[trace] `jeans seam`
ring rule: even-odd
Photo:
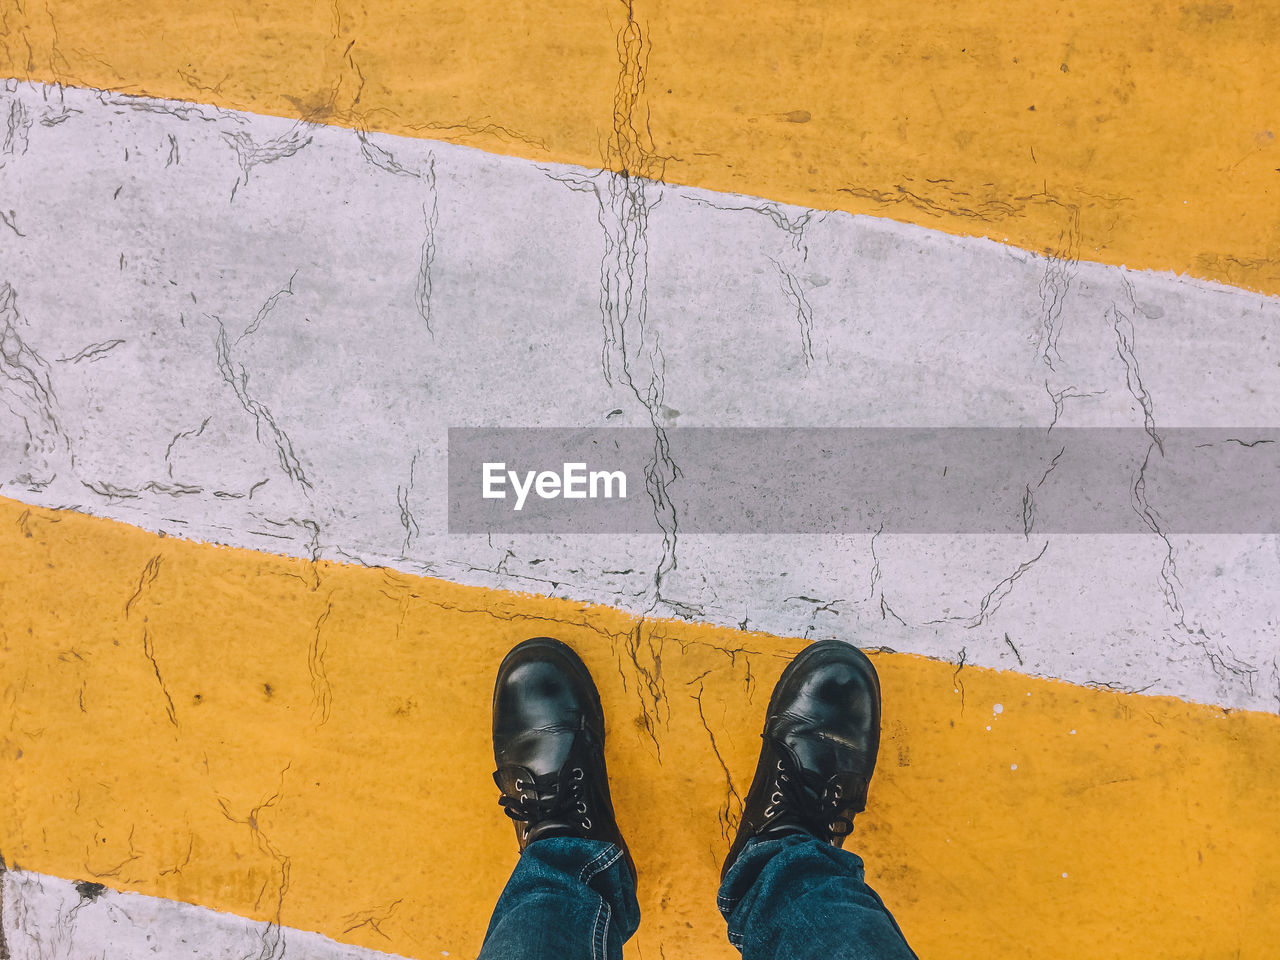
[[[608,928],[611,917],[611,908],[602,896],[593,929],[592,948],[593,960],[607,955],[607,946]],[[598,928],[599,936],[595,935]]]
[[[599,860],[612,854],[619,855],[622,851],[615,845],[611,844],[588,861],[582,868],[578,876],[579,882],[585,882],[602,870],[607,868],[608,863],[592,872],[591,867]]]
[[[610,849],[613,851],[612,856],[604,863],[597,867],[588,874],[586,869],[600,857],[598,856],[587,864],[579,878],[581,882],[587,883],[597,875],[610,867],[622,857],[622,849],[613,845]],[[609,853],[608,849],[605,853]]]
[[[600,902],[592,929],[592,960],[599,960],[607,951],[608,926],[611,918],[611,909],[606,899],[598,894]],[[621,847],[612,844],[585,864],[579,875],[579,881],[585,884],[618,861],[623,856]],[[606,861],[592,869],[596,862],[608,856]],[[600,926],[603,917],[603,927]]]

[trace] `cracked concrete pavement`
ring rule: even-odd
[[[684,617],[802,637],[832,637],[954,660],[964,647],[971,662],[1251,709],[1276,710],[1273,582],[1280,556],[1273,536],[1164,536],[1138,471],[1129,495],[1151,536],[1035,536],[1033,490],[1052,478],[1027,477],[1026,537],[912,536],[867,535],[707,536],[679,531],[680,470],[667,453],[666,432],[684,426],[1144,426],[1157,456],[1163,426],[1244,426],[1276,422],[1275,299],[1158,273],[1129,271],[1073,260],[1071,238],[1049,258],[884,221],[667,186],[638,175],[662,164],[623,108],[609,148],[638,169],[628,176],[525,162],[451,146],[332,128],[209,108],[11,82],[7,110],[28,120],[4,170],[25,235],[11,237],[4,278],[5,494],[35,504],[75,509],[194,539],[373,564],[470,583],[601,602],[648,615]],[[656,439],[644,486],[655,507],[652,534],[583,541],[565,537],[450,537],[443,532],[443,453],[447,426],[607,425],[649,426]],[[233,132],[254,143],[296,145],[246,174]],[[621,32],[620,57],[635,56],[636,39]]]

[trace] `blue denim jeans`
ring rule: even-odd
[[[728,923],[728,938],[747,960],[912,960],[916,958],[883,902],[865,882],[862,859],[806,835],[749,842],[721,885],[716,904]],[[531,843],[523,853],[496,906],[478,959],[487,960],[621,960],[623,943],[638,929],[639,913],[634,884],[618,846],[601,841],[572,838],[551,838]]]

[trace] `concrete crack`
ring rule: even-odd
[[[1058,248],[1047,252],[1045,267],[1039,286],[1043,314],[1041,328],[1041,360],[1053,371],[1055,362],[1062,359],[1058,349],[1058,342],[1061,332],[1061,313],[1070,288],[1078,269],[1078,254],[1080,241],[1079,208],[1072,208],[1070,224],[1060,235]]]
[[[726,840],[730,840],[733,832],[740,822],[743,809],[743,800],[735,786],[731,772],[718,747],[715,735],[706,718],[702,697],[704,690],[704,679],[711,671],[707,671],[686,685],[698,684],[696,692],[689,695],[697,704],[700,721],[708,736],[711,748],[724,773],[727,789],[724,802],[718,810],[718,819],[720,824],[722,837]]]
[[[882,592],[880,599],[880,609],[882,620],[887,620],[888,616],[892,616],[896,620],[903,626],[907,626],[907,622],[897,614],[888,604]]]
[[[362,927],[367,927],[385,939],[390,940],[389,936],[382,930],[381,925],[390,920],[403,900],[398,898],[385,907],[379,907],[364,911],[355,912],[346,916],[343,921],[351,925],[345,928],[344,933],[350,933]]]
[[[319,525],[315,520],[288,517],[283,520],[277,520],[257,514],[250,514],[253,518],[282,531],[292,527],[298,527],[307,532],[308,539],[300,548],[309,573],[309,578],[296,574],[289,574],[305,583],[311,592],[316,592],[320,585],[320,575],[318,565],[321,551]],[[253,530],[251,532],[272,538],[297,542],[297,536],[290,533]]]
[[[129,499],[137,499],[141,496],[137,490],[119,487],[105,481],[80,481],[81,485],[93,492],[110,500]]]
[[[0,887],[0,939],[5,951],[0,960],[12,960],[10,947],[5,934],[5,925],[9,926],[19,938],[29,938],[42,952],[44,945],[42,941],[43,925],[38,927],[32,918],[27,888],[33,887],[43,893],[44,889],[37,875],[29,874],[21,875],[17,873],[18,866],[15,862],[11,867],[13,873],[7,876],[0,857],[0,879],[5,885]],[[12,904],[14,909],[11,915],[5,915],[5,896],[10,889],[14,894]]]
[[[262,934],[260,949],[256,957],[247,954],[242,960],[284,960],[286,953],[285,931],[283,924],[283,907],[285,898],[290,886],[291,859],[275,847],[262,829],[261,820],[263,811],[278,806],[283,798],[285,776],[291,767],[291,760],[281,772],[279,786],[275,793],[261,801],[249,811],[245,817],[237,817],[232,814],[227,800],[219,795],[216,799],[223,816],[232,823],[247,826],[257,848],[272,860],[279,875],[275,893],[274,917],[266,923]],[[265,884],[259,899],[266,891]]]
[[[233,111],[206,105],[105,91],[99,91],[98,98],[104,106],[114,106],[139,112],[172,116],[184,122],[195,120],[214,123],[230,121],[239,124],[246,122],[241,115]]]
[[[1113,303],[1108,313],[1117,337],[1117,353],[1125,366],[1127,387],[1142,409],[1145,431],[1163,456],[1163,443],[1156,430],[1152,398],[1142,382],[1137,358],[1134,351],[1135,335],[1132,318],[1124,313]],[[1130,295],[1132,299],[1132,291],[1130,286]],[[1126,278],[1125,285],[1129,286]]]
[[[627,19],[616,37],[620,71],[615,90],[612,130],[604,150],[606,170],[586,176],[547,174],[577,192],[591,193],[597,201],[597,218],[604,236],[599,303],[603,336],[601,363],[606,384],[620,384],[645,408],[654,431],[653,453],[645,468],[645,487],[653,505],[653,516],[663,536],[662,553],[653,575],[650,611],[667,602],[662,595],[663,581],[677,566],[678,519],[669,489],[681,474],[671,455],[664,417],[665,361],[657,334],[648,324],[648,217],[663,198],[651,196],[667,160],[655,152],[646,108],[642,112],[648,53],[647,42],[630,3],[626,3]]]
[[[330,11],[330,30],[332,42],[326,53],[326,67],[335,68],[336,76],[327,100],[321,103],[307,103],[301,100],[293,100],[305,119],[320,122],[332,122],[336,119],[360,122],[357,111],[367,80],[352,51],[357,43],[357,38],[345,39],[350,32],[345,28],[342,8],[337,0],[332,0]],[[342,95],[344,85],[350,89],[350,94]]]
[[[1222,442],[1227,443],[1234,443],[1246,448],[1253,448],[1262,445],[1275,443],[1275,439],[1258,439],[1248,442],[1235,438],[1227,438]]]
[[[140,499],[143,493],[163,494],[174,498],[182,496],[202,494],[204,487],[179,483],[170,483],[159,481],[148,481],[137,488],[129,488],[118,486],[106,481],[80,481],[82,486],[96,494],[109,500],[130,499]],[[241,498],[243,494],[234,494],[221,491],[214,491],[214,496],[225,498]]]
[[[5,123],[5,134],[3,143],[0,143],[0,156],[13,157],[25,154],[29,145],[29,133],[33,120],[25,103],[16,97],[8,100],[8,108]]]
[[[737,669],[739,658],[743,660],[744,676],[744,690],[748,703],[752,702],[756,685],[756,678],[753,670],[752,657],[767,655],[762,651],[749,649],[745,647],[730,647],[702,640],[684,640],[674,637],[670,638],[680,646],[682,654],[688,652],[688,648],[693,646],[711,649],[727,657],[731,669]],[[771,655],[784,660],[791,659],[784,654],[775,653]]]
[[[7,864],[2,852],[0,852],[0,960],[13,960],[7,937],[7,930],[8,922],[5,915],[5,907],[8,895],[8,886],[6,878]]]
[[[765,217],[787,236],[791,251],[781,253],[779,258],[767,257],[778,271],[782,292],[794,309],[800,331],[801,356],[807,368],[815,358],[813,343],[813,311],[798,272],[807,261],[809,249],[805,236],[806,229],[815,219],[819,222],[827,216],[809,208],[792,217],[778,204],[764,201],[754,205],[727,205],[693,196],[693,201],[698,205],[727,212],[749,212]]]
[[[271,313],[281,298],[287,296],[293,296],[293,282],[299,271],[295,269],[286,286],[270,297],[263,303],[255,317],[236,340],[237,344],[258,330],[263,322]]]
[[[135,591],[126,601],[124,607],[124,613],[126,620],[130,615],[132,608],[144,595],[155,582],[158,577],[162,561],[162,554],[157,554],[149,559],[140,575],[138,585]]]
[[[361,153],[365,160],[375,167],[393,175],[411,178],[421,179],[422,175],[419,171],[405,166],[398,162],[392,154],[387,150],[370,140],[368,131],[358,126],[355,131],[361,147]]]
[[[27,438],[24,449],[33,470],[24,479],[31,484],[48,484],[56,472],[55,460],[59,459],[62,447],[70,452],[70,443],[55,412],[57,401],[50,378],[50,367],[36,351],[24,342],[18,330],[23,321],[18,312],[16,293],[7,282],[0,285],[0,399],[23,423]],[[36,469],[43,475],[40,479],[33,474]]]
[[[665,596],[660,598],[660,602],[667,610],[686,620],[705,619],[707,615],[704,605],[675,600]]]
[[[189,837],[187,849],[182,859],[170,867],[165,868],[159,871],[159,876],[181,875],[183,869],[190,863],[194,850],[194,842],[195,836],[193,832],[189,832]]]
[[[904,205],[935,217],[955,216],[990,224],[998,223],[1021,215],[1032,204],[1045,204],[1057,206],[1072,214],[1078,206],[1062,200],[1045,190],[1035,193],[1009,197],[993,183],[984,184],[984,194],[954,187],[954,180],[947,178],[905,178],[902,183],[893,184],[884,190],[860,186],[839,188],[839,192],[885,207]],[[1115,195],[1090,195],[1112,207],[1133,198]]]
[[[61,83],[41,85],[42,98],[46,105],[40,117],[41,126],[51,127],[61,124],[75,115],[83,113],[80,109],[70,108],[66,106],[64,88]],[[56,97],[56,105],[50,105],[51,94]]]
[[[670,723],[670,706],[666,696],[665,681],[662,671],[662,640],[655,646],[653,628],[646,629],[646,618],[640,617],[633,630],[620,635],[611,635],[611,639],[621,642],[626,660],[633,669],[636,680],[636,691],[641,711],[641,725],[653,743],[658,760],[661,761],[661,744],[658,737],[658,725]],[[625,688],[626,675],[623,671],[623,656],[619,654],[619,670],[623,675]],[[647,654],[645,663],[641,662],[641,652]]]
[[[1084,393],[1074,392],[1078,389],[1074,384],[1056,392],[1052,390],[1046,378],[1045,385],[1046,392],[1054,405],[1054,415],[1046,432],[1051,432],[1056,425],[1063,413],[1066,399],[1089,398],[1105,395],[1105,390]]]
[[[298,120],[287,133],[269,139],[259,144],[245,131],[222,131],[221,136],[236,153],[241,173],[231,191],[231,200],[234,201],[238,188],[249,183],[251,170],[258,165],[276,162],[294,155],[311,143],[313,130],[317,123]]]
[[[173,466],[171,458],[173,450],[180,439],[200,437],[213,417],[206,417],[198,428],[176,433],[165,449],[164,459],[169,477],[173,479]]]
[[[11,209],[6,212],[0,210],[0,222],[3,222],[14,234],[20,238],[24,238],[27,236],[18,227],[16,223],[16,212]]]
[[[401,524],[405,532],[401,552],[401,558],[408,556],[412,542],[420,533],[420,528],[411,510],[409,503],[409,498],[414,488],[415,480],[415,468],[422,451],[418,449],[410,461],[408,484],[402,487],[397,484],[397,502],[399,509]]]
[[[957,659],[956,668],[953,674],[953,689],[961,697],[960,708],[961,716],[963,716],[965,707],[965,690],[963,682],[960,678],[960,674],[967,662],[967,649],[962,646]]]
[[[1160,514],[1150,502],[1147,491],[1147,475],[1154,451],[1164,456],[1162,440],[1156,429],[1152,398],[1142,381],[1134,347],[1135,337],[1132,319],[1113,303],[1108,313],[1117,335],[1117,352],[1125,366],[1128,389],[1142,408],[1145,431],[1150,440],[1141,465],[1135,475],[1131,489],[1131,506],[1146,527],[1162,541],[1164,550],[1159,577],[1159,586],[1176,628],[1183,633],[1183,638],[1171,636],[1171,640],[1181,646],[1194,646],[1202,652],[1215,675],[1224,680],[1244,681],[1252,695],[1258,668],[1235,657],[1223,643],[1211,639],[1202,627],[1189,624],[1179,594],[1182,584],[1178,574],[1175,548],[1164,528]],[[1133,315],[1140,313],[1133,286],[1126,277],[1121,277]]]
[[[1129,694],[1140,694],[1153,687],[1160,682],[1159,678],[1140,687],[1115,682],[1086,679],[1082,685],[1097,689]]]
[[[216,341],[218,367],[224,380],[233,390],[242,407],[254,418],[256,438],[262,443],[265,430],[276,453],[281,470],[305,491],[309,491],[311,486],[287,433],[280,427],[270,409],[249,393],[249,375],[242,364],[233,364],[226,330],[221,320],[217,320],[219,331]]]
[[[85,869],[90,875],[99,878],[119,878],[124,867],[131,863],[141,859],[141,855],[137,853],[134,844],[135,827],[131,827],[128,837],[128,856],[114,865],[104,870],[100,871],[93,869],[86,860]],[[87,891],[79,891],[82,897],[86,896]]]
[[[1064,445],[1054,457],[1033,490],[1030,484],[1026,484],[1022,506],[1022,515],[1024,530],[1024,538],[1028,539],[1034,525],[1034,490],[1038,490],[1044,483],[1057,466],[1065,451]]]
[[[994,223],[1019,215],[1025,207],[1028,198],[1020,197],[1001,199],[993,189],[988,197],[976,197],[971,193],[948,186],[952,181],[943,179],[921,182],[908,177],[904,183],[895,184],[888,190],[860,187],[839,188],[838,192],[846,193],[856,198],[868,200],[879,206],[892,206],[904,204],[917,210],[936,216],[954,215],[987,223]]]
[[[1161,514],[1150,504],[1147,494],[1147,473],[1152,453],[1158,449],[1157,441],[1153,440],[1149,444],[1142,463],[1135,476],[1131,490],[1131,506],[1147,528],[1161,539],[1164,549],[1159,578],[1159,585],[1166,605],[1173,617],[1175,627],[1183,633],[1181,638],[1175,635],[1168,638],[1177,645],[1197,647],[1208,661],[1212,670],[1220,679],[1244,681],[1251,695],[1254,691],[1254,679],[1259,672],[1258,668],[1235,657],[1224,643],[1211,639],[1201,626],[1189,624],[1179,594],[1182,583],[1178,574],[1175,549],[1170,538],[1163,528]]]
[[[434,153],[428,153],[426,166],[421,169],[410,168],[400,163],[390,152],[371,140],[366,129],[357,126],[356,133],[364,159],[373,166],[392,175],[421,180],[426,186],[426,199],[422,205],[424,229],[424,239],[419,252],[419,268],[415,283],[415,306],[429,333],[434,337],[432,322],[432,272],[436,251],[436,232],[439,216],[438,192]]]
[[[1146,476],[1152,454],[1159,446],[1154,440],[1148,446],[1143,461],[1134,478],[1131,490],[1131,506],[1147,528],[1161,539],[1165,553],[1161,566],[1160,585],[1166,605],[1174,616],[1174,624],[1180,628],[1186,629],[1185,616],[1178,594],[1178,589],[1181,585],[1177,570],[1175,549],[1167,534],[1163,530],[1159,513],[1149,502],[1146,490]]]
[[[794,601],[810,604],[809,622],[803,633],[804,639],[810,639],[812,633],[817,627],[816,620],[819,613],[828,613],[832,616],[838,617],[840,613],[836,608],[837,605],[848,602],[844,599],[836,599],[828,601],[801,595],[783,598],[783,604]]]
[[[1191,628],[1181,624],[1185,638],[1180,638],[1175,635],[1166,635],[1175,645],[1195,647],[1208,662],[1215,675],[1224,680],[1241,681],[1246,685],[1251,696],[1255,690],[1255,680],[1260,672],[1259,668],[1236,657],[1225,643],[1215,641],[1200,627]]]
[[[126,342],[121,338],[88,345],[72,357],[58,358],[56,362],[77,364],[84,360],[95,361]]]
[[[312,715],[318,726],[325,724],[330,717],[332,698],[332,686],[327,676],[325,661],[327,650],[327,640],[322,640],[322,628],[332,613],[333,605],[330,599],[325,610],[317,619],[308,653],[308,668],[311,679],[313,696]]]
[[[707,207],[728,212],[752,212],[765,217],[788,236],[792,249],[801,255],[802,262],[807,262],[808,248],[805,238],[805,230],[816,215],[819,222],[827,215],[808,208],[794,217],[788,215],[780,204],[769,202],[762,202],[756,205],[728,206],[700,198],[693,198],[695,203]]]
[[[142,635],[144,656],[150,663],[166,704],[166,716],[175,729],[180,729],[176,716],[174,702],[167,688],[155,655],[154,645],[148,628],[144,620]]]
[[[800,332],[801,356],[807,368],[814,361],[813,339],[813,312],[801,283],[798,278],[778,261],[770,258],[778,271],[782,290],[796,310],[796,317]]]
[[[873,563],[870,578],[869,591],[866,599],[869,601],[874,598],[881,576],[880,561],[876,549],[876,542],[883,532],[883,522],[881,522],[870,540],[870,552]]]
[[[1173,615],[1175,627],[1190,633],[1178,592],[1181,583],[1178,577],[1175,548],[1163,529],[1160,515],[1149,501],[1147,494],[1147,474],[1153,452],[1158,451],[1162,457],[1164,453],[1162,440],[1156,429],[1153,400],[1142,381],[1134,346],[1135,334],[1131,316],[1125,313],[1113,302],[1107,313],[1117,336],[1117,353],[1125,367],[1127,387],[1142,410],[1145,431],[1150,441],[1131,488],[1131,506],[1147,528],[1161,539],[1164,549],[1159,582],[1166,605]],[[1133,289],[1127,278],[1122,278],[1134,315],[1138,312]],[[1219,668],[1220,661],[1214,664],[1215,673]]]
[[[962,621],[967,629],[973,629],[983,624],[996,613],[1003,601],[1008,597],[1017,581],[1044,556],[1049,545],[1047,539],[1040,552],[1034,557],[1022,563],[1009,575],[1000,581],[981,599],[977,613],[970,617],[947,617],[942,619],[927,621],[928,624]]]
[[[517,142],[538,148],[539,151],[546,152],[548,147],[545,141],[537,137],[523,134],[495,122],[488,116],[476,118],[465,118],[457,122],[447,121],[432,121],[408,124],[406,128],[420,132],[425,131],[431,133],[431,139],[442,139],[456,142],[475,137],[492,138],[509,142]]]
[[[419,259],[419,269],[415,285],[415,301],[419,315],[433,338],[431,293],[432,295],[432,269],[436,252],[436,229],[438,221],[438,196],[434,154],[429,154],[427,166],[422,176],[427,189],[428,199],[423,205],[424,228],[425,236],[421,247]]]
[[[1024,662],[1017,648],[1011,640],[1008,633],[1006,631],[1003,638],[1004,642],[1013,653],[1020,667],[1024,666]]]

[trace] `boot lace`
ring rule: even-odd
[[[502,793],[498,800],[507,816],[516,821],[524,823],[523,831],[526,835],[535,823],[553,820],[575,823],[583,830],[591,830],[592,822],[584,788],[586,771],[580,766],[573,766],[559,772],[535,777],[524,771],[514,781],[515,794]],[[498,772],[493,776],[500,790],[503,786]]]
[[[781,819],[797,822],[809,832],[828,843],[851,834],[853,825],[852,819],[846,815],[845,786],[837,774],[827,778],[800,769],[785,752],[777,761],[770,802],[764,809],[762,827],[766,827]]]

